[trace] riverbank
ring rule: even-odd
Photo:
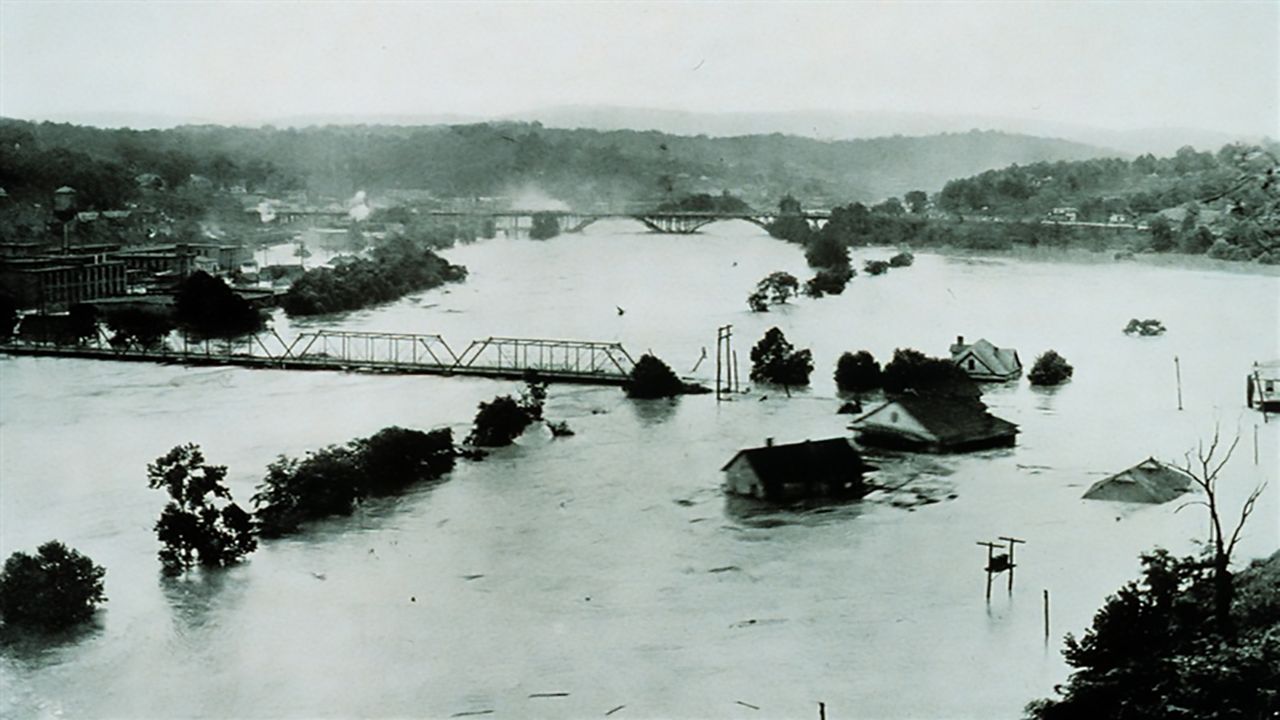
[[[1128,263],[1175,269],[1226,272],[1267,277],[1280,277],[1280,265],[1268,265],[1252,262],[1220,260],[1201,255],[1177,253],[1128,253],[1122,249],[1092,250],[1083,248],[1017,247],[1006,250],[977,250],[946,245],[922,247],[918,252],[951,257],[982,259],[1003,259],[1033,262],[1052,262],[1082,264],[1105,264]]]

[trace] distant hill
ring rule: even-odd
[[[512,196],[532,189],[576,205],[600,202],[663,201],[689,194],[730,192],[756,206],[769,207],[788,192],[813,205],[879,200],[912,190],[937,191],[948,180],[1014,164],[1083,159],[1115,154],[1097,147],[1068,141],[988,131],[827,141],[777,134],[711,138],[649,131],[546,128],[538,123],[511,122],[422,126],[347,125],[280,129],[202,125],[150,131],[110,130],[63,124],[2,121],[4,152],[24,148],[0,174],[0,186],[21,193],[28,184],[41,195],[71,181],[77,153],[103,165],[102,172],[129,175],[153,173],[180,185],[190,173],[203,176],[220,186],[277,191],[300,187],[325,195],[347,197],[359,190],[422,189],[438,197]],[[63,154],[42,159],[28,154],[55,151]],[[99,172],[88,180],[103,184]]]

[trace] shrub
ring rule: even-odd
[[[763,338],[751,350],[752,369],[749,377],[754,381],[775,383],[782,385],[807,385],[813,367],[811,351],[807,349],[798,351],[788,342],[780,329],[774,327],[767,331]]]
[[[1073,373],[1073,367],[1062,357],[1053,350],[1049,350],[1037,357],[1028,375],[1031,385],[1051,386],[1060,384],[1071,378]]]
[[[489,402],[480,402],[472,430],[467,439],[468,444],[481,447],[499,447],[509,445],[526,430],[529,425],[542,419],[543,402],[546,396],[545,385],[537,382],[529,382],[525,391],[518,400],[508,395],[498,396]]]
[[[645,354],[636,363],[631,373],[631,377],[625,388],[628,397],[639,399],[670,397],[684,393],[685,385],[667,364],[653,355]]]
[[[191,333],[200,337],[234,337],[258,331],[263,328],[265,321],[263,315],[228,287],[225,282],[202,271],[197,271],[184,280],[179,286],[176,294],[174,318],[178,324]]]
[[[748,303],[753,311],[767,311],[767,303],[782,304],[799,292],[799,281],[792,275],[783,271],[776,271],[758,282],[756,289],[748,298]]]
[[[880,365],[868,351],[863,350],[856,353],[845,352],[839,358],[834,375],[839,391],[860,392],[872,390],[881,386],[882,378],[882,371]]]
[[[1160,335],[1166,332],[1166,328],[1160,320],[1154,319],[1149,319],[1141,320],[1134,318],[1129,321],[1123,332],[1127,335],[1134,335],[1151,336]]]
[[[15,552],[6,561],[0,575],[0,614],[7,625],[29,625],[51,630],[68,627],[91,617],[97,605],[106,600],[103,590],[104,568],[93,563],[91,559],[57,541],[51,541],[39,546],[34,557],[22,552]]]
[[[805,251],[806,262],[811,268],[847,268],[850,264],[847,247],[830,234],[818,233],[811,236]]]
[[[907,267],[912,265],[914,261],[914,255],[908,251],[903,251],[893,256],[888,260],[888,264],[892,267]]]
[[[889,263],[881,260],[868,260],[864,265],[864,272],[873,276],[881,275],[887,272],[890,267]]]

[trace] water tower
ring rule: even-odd
[[[69,252],[69,236],[70,224],[76,215],[76,190],[68,186],[63,186],[54,191],[53,204],[53,213],[62,225],[63,240],[62,249],[64,253]]]

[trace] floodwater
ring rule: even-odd
[[[1280,355],[1280,281],[1274,277],[1117,264],[1038,263],[918,255],[914,267],[854,279],[842,297],[795,300],[766,314],[750,314],[745,299],[756,280],[777,269],[807,276],[801,252],[744,223],[720,223],[695,236],[654,236],[627,222],[599,223],[580,234],[542,242],[496,238],[446,252],[471,270],[468,281],[346,316],[274,323],[284,337],[314,326],[441,334],[457,349],[488,335],[619,341],[636,357],[650,350],[686,374],[708,348],[697,375],[714,371],[716,326],[732,323],[744,382],[750,346],[773,324],[815,355],[814,386],[791,395],[761,387],[718,405],[711,395],[632,403],[616,388],[552,386],[546,415],[570,423],[577,436],[557,439],[535,431],[480,463],[463,462],[445,479],[263,546],[243,564],[227,571],[161,578],[152,528],[165,497],[146,488],[145,464],[179,442],[200,442],[212,462],[228,465],[233,493],[244,504],[272,459],[370,434],[385,426],[452,427],[461,439],[478,403],[520,385],[486,380],[165,366],[35,358],[0,358],[0,554],[60,538],[107,567],[107,602],[90,628],[48,642],[20,641],[0,649],[0,715],[7,717],[443,717],[490,712],[495,717],[816,717],[819,701],[833,718],[1012,718],[1068,676],[1059,651],[1064,633],[1081,632],[1105,597],[1138,572],[1137,553],[1158,545],[1183,554],[1207,533],[1202,509],[1081,501],[1089,483],[1152,456],[1176,461],[1215,430],[1242,440],[1221,482],[1232,510],[1256,481],[1270,483],[1240,545],[1242,561],[1280,548],[1280,425],[1244,408],[1244,375],[1251,361]],[[882,458],[879,482],[900,488],[841,506],[769,511],[724,497],[719,468],[741,447],[845,434],[831,375],[839,352],[866,348],[883,360],[907,345],[940,356],[957,334],[1018,348],[1025,363],[1053,347],[1077,368],[1073,382],[1048,392],[1020,382],[990,389],[984,397],[995,413],[1022,426],[1017,448],[961,456]],[[1000,576],[990,602],[984,602],[984,541],[1005,534],[1024,539],[1011,594]],[[1120,331],[1131,317],[1163,319],[1170,331],[1156,338],[1127,338]],[[1044,639],[1042,591],[1051,595],[1051,640]],[[893,251],[872,248],[855,253],[855,266]],[[1184,410],[1179,412],[1174,357],[1179,357]]]

